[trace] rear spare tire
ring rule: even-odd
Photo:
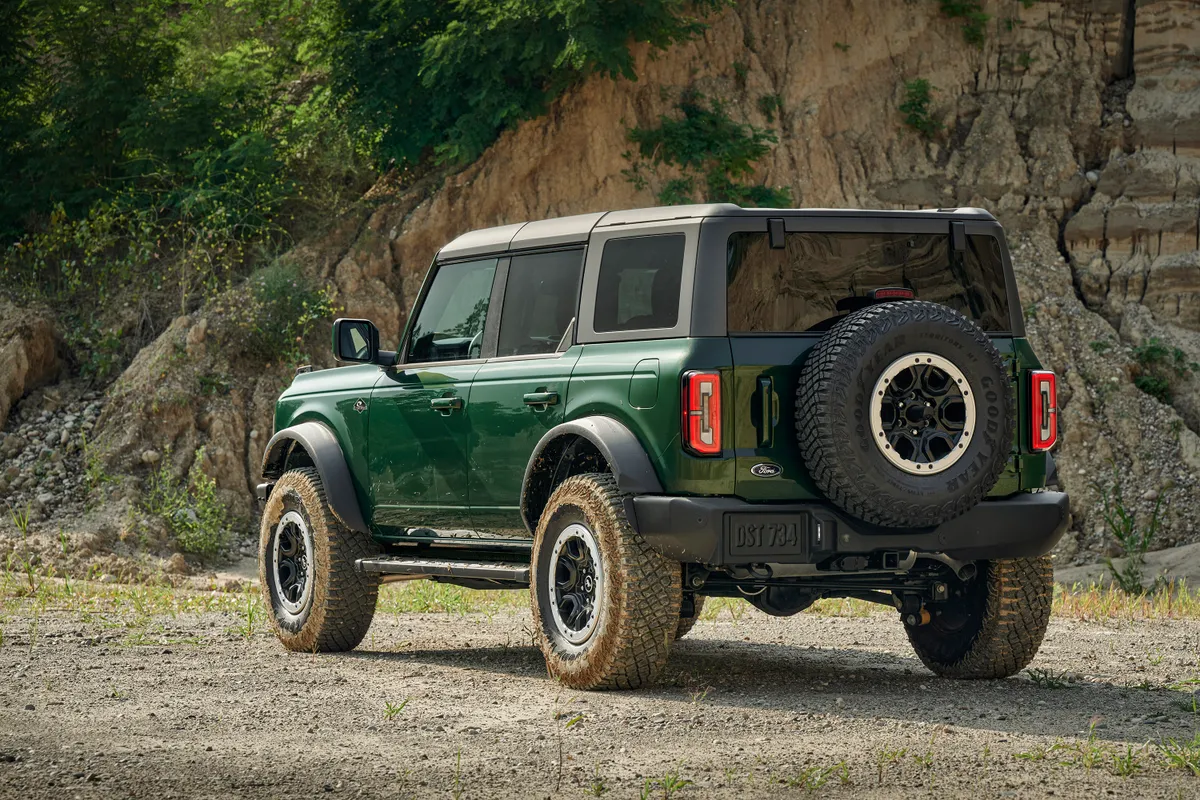
[[[797,390],[796,427],[801,454],[817,486],[837,506],[867,523],[890,527],[932,527],[960,515],[976,505],[996,483],[1007,462],[1016,422],[1012,384],[997,349],[978,327],[953,309],[929,302],[907,301],[879,304],[855,313],[833,326],[811,352],[802,369]]]

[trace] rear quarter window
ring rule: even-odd
[[[605,243],[599,271],[594,323],[595,331],[600,332],[671,328],[677,324],[685,243],[685,234],[659,235],[612,239]]]
[[[1008,299],[999,241],[990,235],[969,235],[967,250],[960,255],[951,248],[949,235],[877,233],[787,233],[783,249],[770,249],[768,234],[740,232],[730,235],[727,253],[727,327],[730,332],[797,332],[825,330],[847,313],[846,306],[875,288],[894,287],[912,288],[916,298],[952,307],[989,332],[1006,332],[1011,328]]]

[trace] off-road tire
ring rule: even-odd
[[[302,652],[335,652],[351,650],[361,642],[371,624],[377,601],[378,576],[355,571],[355,560],[376,554],[379,550],[369,536],[349,529],[334,516],[327,502],[321,479],[317,471],[310,467],[287,471],[274,486],[263,513],[260,535],[259,562],[260,587],[272,626],[278,638],[287,649]],[[313,583],[310,601],[299,614],[291,615],[280,604],[271,562],[271,549],[277,525],[287,511],[297,511],[305,520],[312,535],[313,555],[309,578]]]
[[[981,572],[966,586],[960,601],[965,604],[966,621],[955,630],[949,630],[941,624],[936,612],[930,623],[919,626],[904,625],[909,639],[917,655],[930,670],[942,677],[965,679],[991,679],[1007,677],[1018,673],[1030,663],[1038,651],[1048,626],[1053,595],[1052,563],[1048,556],[1033,558],[980,562]]]
[[[701,596],[695,596],[693,615],[686,617],[680,617],[676,628],[675,639],[679,640],[689,633],[699,619],[704,607],[705,597]]]
[[[541,515],[534,538],[530,590],[535,636],[543,653],[550,676],[573,689],[635,689],[652,682],[664,666],[680,620],[682,593],[680,564],[662,557],[632,528],[625,513],[624,496],[617,488],[615,478],[607,474],[588,474],[570,477],[555,489]],[[604,574],[597,596],[597,619],[591,636],[580,645],[572,645],[558,630],[549,607],[552,547],[559,533],[573,522],[585,525],[596,539]]]
[[[963,514],[981,501],[1006,468],[1015,428],[1015,399],[1012,381],[990,339],[972,322],[951,308],[928,301],[887,302],[855,312],[833,326],[814,348],[803,365],[797,387],[796,430],[801,455],[818,489],[837,506],[860,520],[886,527],[931,527]],[[951,361],[965,376],[974,393],[976,428],[960,459],[943,472],[923,475],[906,473],[887,460],[873,440],[870,403],[877,380],[896,359],[915,352],[928,352]]]

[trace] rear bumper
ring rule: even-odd
[[[674,560],[717,566],[758,563],[815,563],[836,554],[867,554],[880,551],[912,551],[943,554],[959,560],[1035,557],[1049,552],[1060,539],[1069,523],[1069,498],[1065,493],[1046,491],[984,501],[965,514],[932,529],[904,530],[879,528],[844,515],[828,503],[754,504],[732,497],[634,496],[629,502],[637,530],[657,551]]]

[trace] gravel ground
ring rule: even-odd
[[[1192,740],[1200,719],[1170,685],[1200,675],[1200,623],[1194,621],[1118,623],[1054,622],[1034,667],[1054,678],[964,683],[935,679],[916,661],[894,616],[769,618],[747,608],[745,615],[703,621],[675,649],[661,685],[640,692],[584,693],[563,689],[547,679],[540,654],[530,646],[528,613],[380,615],[358,652],[336,655],[287,654],[268,633],[239,634],[240,618],[222,613],[130,620],[57,611],[36,620],[9,615],[0,647],[0,797],[308,797],[312,795],[414,797],[664,797],[885,796],[1074,797],[1193,797],[1200,793],[1200,778],[1168,766],[1157,743],[1168,738]]]

